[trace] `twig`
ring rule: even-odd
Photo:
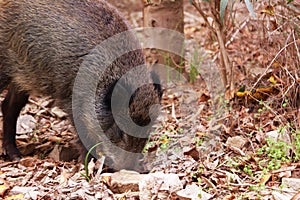
[[[233,42],[233,41],[236,37],[237,35],[240,31],[241,30],[249,23],[250,19],[250,17],[248,17],[240,26],[232,35],[230,39],[226,42],[225,46],[228,47],[229,44]]]
[[[227,87],[229,84],[229,88],[232,88],[232,64],[230,64],[229,57],[225,46],[225,42],[222,33],[225,32],[221,29],[223,28],[221,21],[218,17],[219,16],[215,9],[216,7],[214,3],[216,3],[214,1],[210,1],[210,12],[212,17],[214,21],[214,27],[209,23],[207,15],[204,13],[199,2],[200,1],[192,0],[192,4],[203,18],[208,27],[216,38],[218,38],[218,42],[220,47],[221,58],[221,62],[219,68],[219,69],[221,73],[221,77],[223,84]],[[227,72],[229,78],[229,82],[228,84]]]
[[[186,11],[184,11],[184,15],[186,18],[186,16],[193,19],[197,21],[201,21],[201,18],[190,13]]]
[[[221,28],[221,23],[220,25],[217,21],[216,23],[216,30],[218,41],[219,41],[220,51],[225,67],[226,68],[224,68],[221,63],[220,68],[222,72],[221,75],[223,80],[223,84],[227,87],[228,84],[231,88],[232,76],[232,67],[231,67],[227,51],[225,45],[222,35]],[[229,84],[228,81],[228,80],[226,76],[226,70],[229,74]],[[216,17],[212,17],[214,18],[215,21],[216,19]]]
[[[176,123],[177,121],[178,123],[176,115],[175,106],[173,102],[172,105],[172,110],[171,115],[174,120],[175,118]]]
[[[216,36],[216,33],[214,29],[209,22],[208,19],[207,15],[203,12],[201,8],[200,3],[197,3],[196,0],[193,0],[192,3],[192,4],[203,18],[206,24],[213,34]]]
[[[299,200],[300,198],[300,192],[298,192],[298,193],[294,195],[291,199],[292,200]]]
[[[195,113],[191,115],[186,118],[187,122],[194,122],[196,119],[200,114],[203,110],[204,109],[204,105],[200,105],[199,108],[196,113]]]
[[[292,11],[293,12],[298,15],[300,15],[300,10],[298,9],[299,10],[295,9],[293,9],[295,8],[291,6],[287,6],[285,3],[281,3],[279,4],[288,10]],[[296,6],[295,7],[296,9]]]
[[[286,95],[293,86],[294,88],[294,86],[296,82],[296,81],[292,74],[290,73],[286,67],[284,67],[284,68],[289,76],[292,78],[293,82],[291,85],[290,84],[288,88],[283,95],[283,97],[286,96]]]
[[[283,49],[282,47],[272,60],[265,70],[255,83],[252,87],[251,90],[253,90],[261,80],[263,77],[271,67],[272,65],[280,54],[281,54],[282,51],[286,49],[286,48],[292,44],[293,44],[297,41],[292,41],[294,42],[291,42],[283,47]]]
[[[29,102],[41,108],[47,112],[53,117],[57,116],[51,111],[51,109],[47,108],[46,107],[41,105],[42,104],[39,104],[35,101],[29,98],[28,102]]]
[[[292,34],[294,42],[295,42],[294,45],[295,43],[295,47],[296,49],[299,62],[300,62],[300,54],[298,46],[296,41],[297,41],[295,37],[295,33],[293,32]]]
[[[14,165],[20,162],[18,161],[11,161],[13,162],[8,162],[2,163],[0,164],[0,168],[2,168],[10,165]]]

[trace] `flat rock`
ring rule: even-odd
[[[282,186],[283,184],[286,188],[287,187],[296,191],[299,191],[300,189],[300,179],[298,178],[282,178]]]
[[[138,192],[139,190],[139,182],[143,179],[145,178],[146,174],[140,174],[134,171],[122,170],[121,171],[114,173],[110,175],[111,180],[110,181],[108,184],[110,190],[115,193],[119,193],[119,194],[131,191],[132,192]]]
[[[156,197],[155,199],[162,200],[168,199],[168,198],[171,194],[180,190],[183,189],[183,185],[179,178],[177,174],[166,174],[159,172],[157,173],[148,174],[140,181],[139,185],[140,195],[140,200],[148,200],[153,198],[153,196],[157,196]]]
[[[293,194],[289,194],[275,191],[271,193],[273,194],[272,195],[275,200],[288,200],[293,198]]]
[[[203,191],[198,188],[200,187],[194,184],[193,184],[191,185],[187,185],[185,189],[181,190],[176,193],[177,194],[177,198],[175,199],[182,200],[207,200],[211,198],[212,198],[213,195],[210,194]]]

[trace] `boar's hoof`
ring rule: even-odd
[[[10,160],[15,161],[19,161],[21,158],[21,154],[17,148],[13,145],[7,145],[4,150],[4,153],[8,156]]]

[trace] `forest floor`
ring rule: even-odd
[[[18,147],[25,156],[19,163],[0,159],[0,198],[7,199],[141,199],[141,191],[151,193],[149,199],[221,199],[225,200],[238,199],[300,199],[300,131],[300,111],[297,107],[300,103],[299,87],[300,83],[300,54],[298,48],[298,57],[288,58],[289,54],[283,51],[284,65],[278,53],[281,49],[276,45],[283,40],[288,40],[294,36],[299,36],[299,32],[273,32],[273,36],[267,38],[263,16],[256,20],[251,19],[246,8],[242,6],[236,13],[239,17],[237,23],[228,30],[229,37],[227,46],[230,58],[234,64],[233,68],[235,91],[229,98],[219,92],[225,90],[217,70],[219,48],[217,43],[195,8],[185,1],[185,38],[191,44],[187,48],[187,54],[193,54],[193,42],[202,48],[198,51],[198,56],[205,59],[199,72],[210,70],[209,76],[199,74],[193,83],[176,83],[176,81],[164,84],[164,93],[162,101],[162,113],[154,127],[146,149],[145,159],[153,177],[142,182],[154,187],[141,186],[132,179],[144,179],[147,175],[132,174],[128,172],[122,172],[115,174],[102,174],[98,163],[89,165],[91,180],[87,181],[84,166],[75,162],[67,162],[57,161],[76,153],[71,144],[75,136],[74,129],[59,108],[53,106],[53,101],[47,98],[31,97],[30,102],[22,112],[18,122]],[[134,27],[142,27],[142,6],[132,1],[110,1],[115,4]],[[191,66],[187,63],[188,72]],[[66,151],[69,155],[61,155]],[[173,174],[175,178],[166,175]],[[125,180],[119,180],[123,175]],[[300,43],[298,38],[296,46]]]

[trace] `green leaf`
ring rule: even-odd
[[[84,164],[85,174],[81,174],[86,178],[86,180],[89,182],[91,179],[89,175],[88,164],[89,159],[88,161],[89,156],[94,149],[103,142],[100,142],[96,144],[90,148],[85,157]]]
[[[246,6],[252,17],[256,17],[256,15],[253,8],[252,3],[251,4],[250,0],[245,0]]]
[[[228,2],[228,0],[221,0],[220,3],[220,17],[222,21],[223,25],[224,23],[224,16],[225,12]]]

